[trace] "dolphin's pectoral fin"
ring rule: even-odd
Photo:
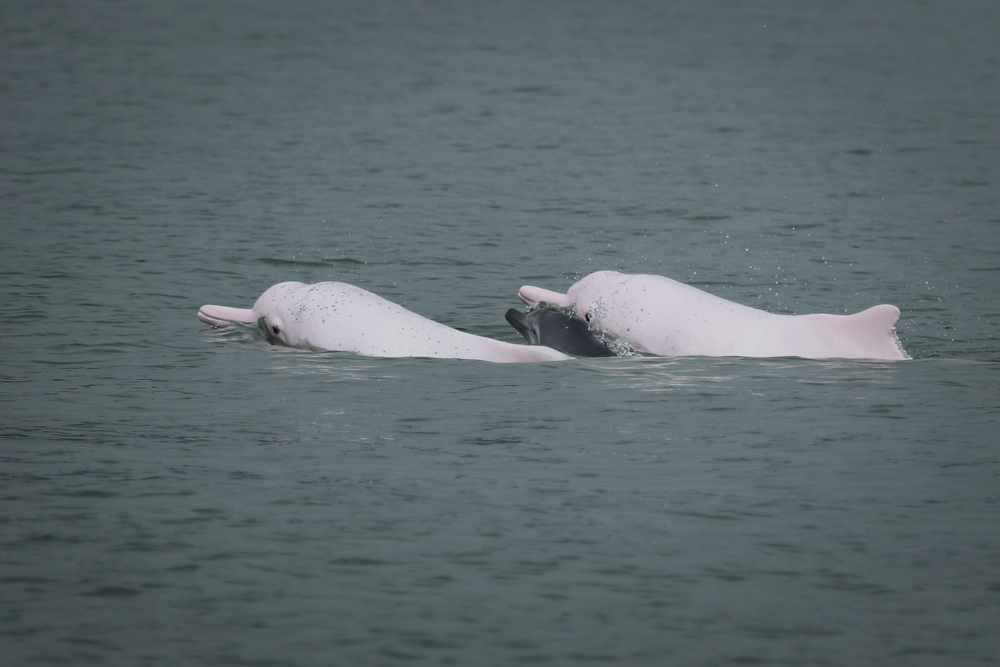
[[[547,304],[561,308],[569,307],[573,303],[567,295],[532,286],[525,285],[519,289],[518,296],[522,302],[531,307],[543,302]]]
[[[246,324],[250,325],[256,323],[258,318],[252,309],[241,309],[222,306],[210,305],[204,305],[199,310],[197,315],[198,319],[207,324],[217,327],[224,327],[236,323]]]

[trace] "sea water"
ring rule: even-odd
[[[0,355],[0,641],[3,664],[195,665],[588,664],[988,665],[1000,662],[1000,331],[1000,252],[998,11],[990,1],[782,3],[23,2],[0,8],[0,277],[5,333]],[[350,282],[466,332],[521,343],[503,317],[523,283],[561,291],[600,268],[665,275],[737,302],[779,313],[856,312],[880,302],[900,306],[899,335],[911,361],[690,358],[592,359],[521,365],[306,352],[271,346],[245,328],[211,329],[194,318],[202,303],[249,307],[264,289],[282,280]]]

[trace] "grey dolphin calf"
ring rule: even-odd
[[[543,345],[567,354],[579,357],[612,357],[617,355],[608,348],[606,344],[592,333],[584,320],[564,312],[550,308],[540,308],[524,314],[516,309],[508,309],[504,318],[532,345]]]

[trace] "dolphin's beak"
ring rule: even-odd
[[[505,314],[505,318],[507,322],[521,334],[524,338],[530,342],[529,329],[526,316],[516,309],[511,308]]]
[[[565,308],[571,306],[572,302],[567,295],[536,287],[526,285],[519,289],[518,296],[521,301],[530,307],[535,307],[540,301],[559,308]]]
[[[246,324],[250,325],[256,323],[258,318],[252,309],[242,309],[213,305],[204,305],[199,310],[197,315],[198,319],[207,324],[217,327],[224,327],[236,323]]]

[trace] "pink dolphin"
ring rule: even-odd
[[[716,356],[834,358],[897,360],[908,358],[895,335],[895,325],[901,312],[893,305],[878,305],[854,315],[813,314],[792,316],[773,314],[731,302],[665,277],[652,275],[628,275],[612,271],[599,271],[584,277],[563,294],[531,286],[521,287],[518,297],[530,307],[542,302],[559,307],[574,307],[577,314],[590,322],[592,328],[612,338],[620,339],[641,353],[662,356]]]
[[[428,319],[356,286],[335,282],[325,282],[309,285],[298,282],[285,282],[272,286],[260,296],[251,310],[212,305],[201,306],[197,317],[205,323],[219,327],[237,323],[259,326],[269,341],[293,347],[318,350],[345,351],[369,356],[390,357],[428,357],[482,360],[503,363],[565,360],[570,357],[549,347],[512,344],[466,333]]]

